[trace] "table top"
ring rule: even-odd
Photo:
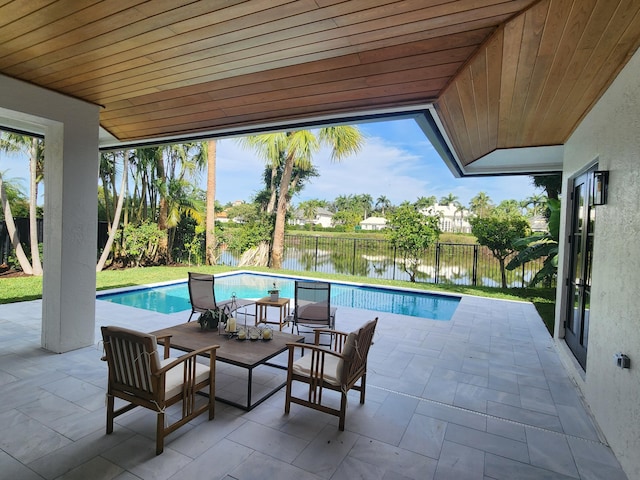
[[[290,302],[290,298],[283,297],[279,297],[279,299],[274,301],[275,300],[271,300],[270,296],[266,296],[256,301],[256,305],[264,305],[268,306],[281,307],[289,303]]]
[[[216,352],[216,358],[222,361],[247,368],[252,368],[263,363],[286,350],[286,343],[303,341],[304,336],[277,331],[272,331],[273,337],[270,341],[258,340],[254,341],[248,340],[241,341],[224,335],[219,335],[217,330],[202,330],[198,322],[189,322],[175,326],[152,332],[150,334],[158,336],[171,335],[170,344],[172,348],[188,352],[212,345],[220,345]]]

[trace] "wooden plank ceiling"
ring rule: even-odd
[[[362,112],[383,108],[434,104],[461,163],[466,165],[498,148],[561,144],[637,48],[640,35],[640,3],[636,0],[221,0],[184,1],[174,0],[28,0],[0,1],[0,73],[101,105],[101,126],[122,142],[232,129],[237,130],[274,122],[294,122],[319,116]]]

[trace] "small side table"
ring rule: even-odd
[[[281,297],[276,300],[271,300],[271,296],[266,296],[256,301],[256,326],[260,323],[274,324],[279,325],[279,330],[282,331],[283,326],[288,325],[288,321],[286,319],[290,312],[290,298]],[[279,308],[279,322],[272,321],[268,321],[267,316],[267,308],[270,307]]]

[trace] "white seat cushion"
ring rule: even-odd
[[[340,361],[338,357],[329,354],[324,356],[324,365],[323,380],[332,385],[340,385],[337,368]],[[311,376],[311,363],[312,355],[305,355],[293,363],[292,369],[294,373],[309,377]]]
[[[166,372],[165,383],[165,398],[167,399],[173,397],[181,392],[184,378],[184,364],[179,364]],[[209,367],[199,363],[196,363],[196,384],[205,381],[209,375]],[[160,361],[161,368],[175,360],[175,358],[168,358]]]

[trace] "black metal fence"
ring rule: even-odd
[[[325,273],[336,273],[382,279],[409,280],[409,275],[403,268],[403,258],[387,240],[352,238],[339,238],[320,236],[286,235],[283,268],[298,271],[309,271]],[[501,274],[499,262],[487,247],[475,244],[463,244],[437,243],[423,252],[416,278],[417,282],[496,287],[501,286]],[[542,268],[544,259],[538,259],[515,270],[506,272],[508,287],[526,287],[537,271]],[[226,251],[221,257],[222,263],[237,267],[239,255]]]
[[[403,259],[387,240],[359,238],[340,238],[320,236],[286,235],[283,268],[296,271],[309,271],[325,273],[335,273],[381,279],[410,280],[409,274],[403,269]],[[437,243],[423,252],[415,281],[428,283],[499,287],[501,283],[500,265],[487,247],[475,244],[463,244]],[[509,287],[526,287],[537,271],[542,268],[544,259],[538,259],[512,271],[507,271],[507,283]],[[0,222],[0,263],[6,263],[12,247],[4,222]],[[241,252],[224,250],[220,257],[220,263],[237,267]],[[28,219],[20,218],[15,221],[22,242],[28,243],[29,235],[29,226]],[[98,253],[102,250],[107,238],[107,226],[105,222],[98,222]],[[42,220],[38,219],[38,240],[42,242]]]

